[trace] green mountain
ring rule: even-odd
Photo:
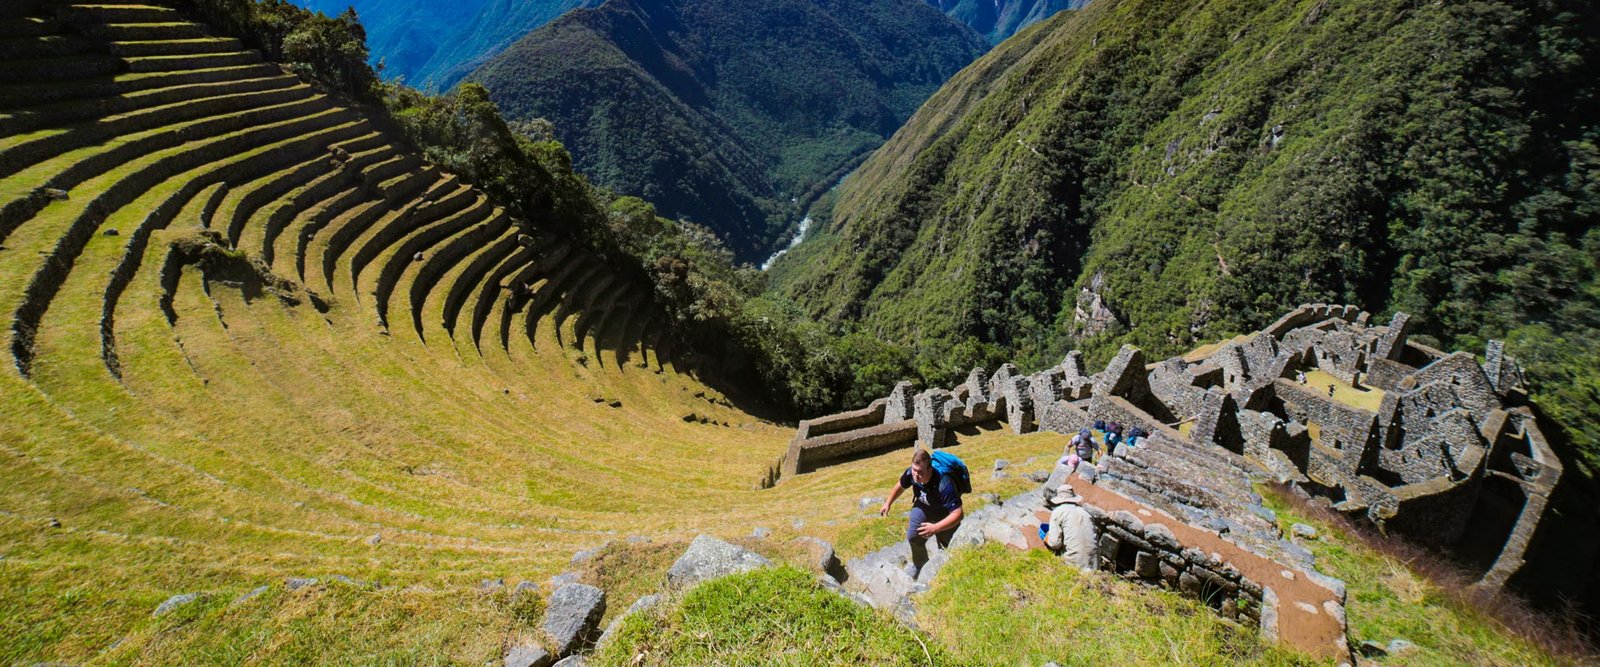
[[[694,220],[718,232],[742,261],[756,261],[772,250],[804,205],[834,184],[862,155],[881,144],[941,83],[988,48],[978,35],[918,0],[780,0],[764,3],[728,3],[709,0],[612,0],[598,9],[574,11],[526,36],[468,77],[485,85],[506,116],[514,121],[548,119],[557,138],[571,150],[577,168],[605,187],[651,200],[664,215]]]
[[[424,90],[445,91],[493,55],[530,31],[547,23],[573,8],[598,6],[603,0],[426,0],[419,2],[400,0],[296,0],[304,7],[333,16],[352,6],[361,18],[375,62],[382,60],[385,78],[399,78]]]
[[[949,16],[968,25],[994,43],[999,43],[1027,26],[1047,18],[1064,9],[1077,9],[1087,4],[1088,0],[926,0]]]
[[[916,349],[924,367],[997,348],[1042,367],[1075,346],[1103,357],[1125,341],[1162,354],[1259,326],[1293,303],[1356,303],[1375,313],[1408,311],[1414,325],[1443,344],[1479,349],[1483,339],[1502,336],[1523,359],[1545,406],[1590,453],[1600,453],[1600,344],[1600,227],[1600,113],[1596,113],[1597,14],[1574,1],[1254,0],[1101,0],[1024,30],[952,79],[842,187],[831,220],[773,268],[774,281],[813,318],[854,326]]]

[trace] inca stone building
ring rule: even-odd
[[[1293,549],[1266,520],[1250,485],[1253,479],[1272,478],[1292,483],[1343,511],[1416,542],[1449,549],[1482,573],[1481,585],[1500,586],[1519,569],[1563,470],[1528,410],[1519,367],[1492,341],[1482,363],[1469,353],[1448,354],[1408,340],[1406,314],[1398,314],[1386,325],[1372,325],[1368,314],[1350,306],[1309,305],[1295,309],[1264,330],[1186,356],[1148,365],[1141,351],[1128,345],[1100,372],[1088,375],[1076,351],[1056,367],[1028,376],[1008,364],[991,374],[976,368],[961,386],[912,394],[907,382],[864,409],[802,422],[784,463],[785,475],[919,441],[935,448],[951,443],[951,430],[1001,420],[1017,433],[1039,430],[1073,433],[1099,419],[1139,427],[1152,435],[1137,447],[1120,446],[1096,466],[1097,481],[1276,558],[1293,557]]]

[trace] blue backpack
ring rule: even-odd
[[[931,462],[934,468],[942,475],[950,478],[958,494],[967,494],[972,492],[971,480],[968,468],[960,458],[953,454],[942,451],[931,452]]]

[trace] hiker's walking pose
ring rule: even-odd
[[[942,471],[935,465],[934,458],[927,450],[917,448],[913,453],[911,466],[902,474],[880,509],[880,516],[887,515],[892,504],[907,489],[913,489],[913,507],[910,512],[905,536],[911,551],[911,561],[906,568],[906,573],[914,579],[928,559],[926,543],[930,537],[935,538],[941,548],[947,548],[963,516],[961,494],[971,489],[965,466],[956,456],[941,452],[939,456],[944,465]]]

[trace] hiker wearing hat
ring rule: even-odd
[[[892,504],[907,489],[913,489],[913,507],[909,513],[906,537],[910,550],[911,560],[904,571],[915,580],[928,558],[926,543],[929,537],[935,538],[941,548],[947,548],[963,516],[960,486],[954,475],[942,473],[936,468],[928,451],[919,447],[913,453],[911,466],[905,470],[880,509],[880,516],[887,515]]]
[[[1091,516],[1081,505],[1084,500],[1076,494],[1069,483],[1063,483],[1057,489],[1056,493],[1046,500],[1046,508],[1051,510],[1050,519],[1044,541],[1047,547],[1059,551],[1063,560],[1084,570],[1096,569],[1096,535]]]

